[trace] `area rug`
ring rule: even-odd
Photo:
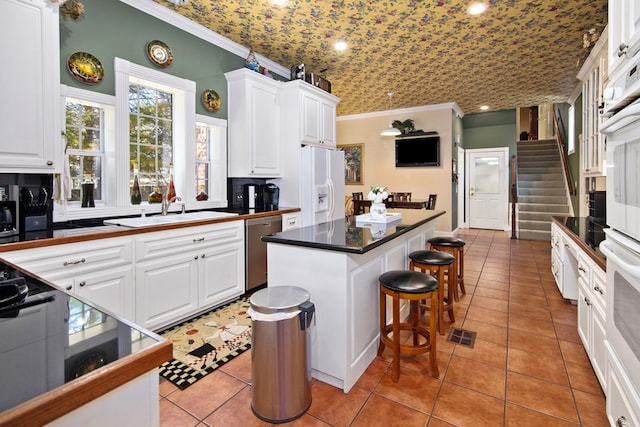
[[[248,312],[250,306],[248,298],[241,298],[235,301],[194,318],[159,333],[164,338],[173,343],[173,359],[160,365],[160,375],[183,390],[247,350],[251,348],[251,321]]]

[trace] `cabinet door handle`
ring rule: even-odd
[[[597,285],[592,289],[597,292],[601,294],[602,296],[603,294],[603,289],[601,288]]]
[[[49,160],[46,162],[47,166],[51,166],[53,165],[53,161]]]
[[[205,254],[203,254],[202,253],[201,258],[205,258]]]
[[[64,288],[68,291],[71,291],[73,287],[71,286],[73,285],[69,285]]]
[[[82,287],[86,286],[86,281],[81,281],[79,284],[80,287]]]
[[[83,263],[86,261],[85,258],[81,258],[83,259],[69,261],[65,261],[63,264],[63,266],[75,265]]]
[[[579,266],[578,269],[580,271],[584,273],[586,273],[586,271],[583,267]]]
[[[198,260],[199,256],[197,254],[194,258],[194,260]]]
[[[591,302],[589,298],[587,297],[585,297],[584,300],[587,306],[590,306],[591,304]]]
[[[203,237],[199,238],[194,238],[193,240],[194,244],[196,242],[200,242],[205,240],[205,238]]]
[[[618,48],[617,55],[619,57],[621,57],[627,53],[628,45],[624,43],[621,43]],[[623,417],[622,417],[623,419],[625,418]]]

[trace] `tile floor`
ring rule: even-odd
[[[606,426],[605,399],[576,331],[576,307],[561,298],[550,271],[550,250],[548,242],[510,240],[507,233],[483,230],[464,230],[457,236],[465,240],[465,283],[467,292],[455,306],[456,326],[477,332],[474,348],[453,345],[440,335],[437,342],[440,380],[420,371],[428,366],[425,355],[402,360],[399,383],[390,380],[390,359],[388,351],[375,360],[348,394],[315,379],[312,386],[313,404],[304,416],[286,425],[299,426],[427,426],[431,427],[450,426]],[[269,426],[252,414],[250,378],[251,364],[250,352],[245,353],[182,392],[166,380],[160,382],[160,418],[162,426]]]

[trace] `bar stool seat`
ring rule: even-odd
[[[455,261],[455,257],[449,253],[440,251],[424,250],[420,250],[409,253],[410,263],[410,270],[418,269],[423,272],[427,271],[438,279],[439,287],[439,294],[437,310],[438,310],[438,330],[440,335],[444,335],[444,312],[447,311],[451,323],[455,323],[453,307],[453,294],[456,284],[452,281],[453,273],[452,267]],[[447,274],[447,297],[444,297],[444,293],[445,271]]]
[[[464,250],[465,242],[462,240],[457,238],[444,236],[438,236],[428,240],[431,246],[431,249],[438,251],[450,252],[456,259],[453,266],[458,286],[454,286],[454,300],[459,302],[458,285],[462,294],[466,294],[464,283]]]
[[[430,310],[429,330],[419,325],[420,317],[419,301],[429,299],[431,306],[437,307],[439,285],[437,280],[430,275],[416,271],[400,270],[393,270],[382,274],[379,278],[380,288],[380,343],[378,351],[379,357],[383,353],[385,346],[390,347],[393,353],[392,372],[392,381],[397,382],[399,378],[400,355],[415,355],[429,352],[431,376],[439,378],[436,354],[436,340],[437,310]],[[400,315],[400,299],[410,301],[410,312],[407,322],[401,322]],[[387,296],[392,297],[392,315],[391,324],[387,325],[386,310]],[[400,331],[410,331],[412,339],[402,344]]]

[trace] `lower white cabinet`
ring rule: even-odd
[[[133,319],[135,310],[133,272],[133,237],[118,237],[31,249],[0,254],[4,258],[66,290],[79,298],[106,309],[129,320]]]
[[[136,293],[136,323],[151,330],[167,326],[179,320],[238,296],[244,292],[244,228],[243,221],[234,221],[205,226],[192,227],[184,229],[143,234],[138,237],[136,243],[136,252],[142,261],[136,263],[135,271]]]
[[[640,419],[635,415],[640,413],[640,398],[635,391],[633,384],[631,384],[629,378],[625,373],[621,363],[607,341],[605,347],[609,363],[608,367],[607,396],[606,402],[607,408],[607,416],[611,426],[628,427],[635,427],[640,426]]]
[[[244,290],[244,221],[239,220],[185,228],[145,233],[129,236],[110,238],[1,253],[0,257],[38,275],[82,300],[102,308],[151,330],[172,324],[199,312],[223,303],[242,294]]]

